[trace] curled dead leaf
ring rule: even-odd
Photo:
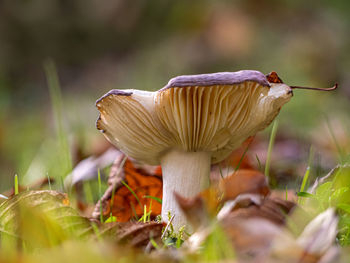
[[[284,231],[283,235],[278,235],[273,242],[271,249],[269,258],[270,258],[272,262],[280,262],[283,258],[285,262],[300,262],[307,263],[326,262],[328,263],[335,262],[339,254],[339,250],[335,245],[337,230],[338,218],[333,208],[330,208],[318,215],[306,225],[299,237],[295,238],[286,230]]]
[[[251,169],[242,169],[235,172],[230,176],[220,181],[219,186],[220,192],[224,193],[223,194],[223,201],[230,200],[234,200],[238,195],[248,193],[257,194],[263,196],[267,196],[270,192],[267,181],[266,176],[259,171]]]
[[[135,248],[139,248],[144,249],[151,239],[160,244],[161,242],[162,229],[165,224],[158,223],[153,221],[145,223],[139,222],[119,222],[102,224],[100,227],[100,232],[101,236],[109,238],[116,241],[117,243],[127,245]]]
[[[233,247],[237,253],[239,257],[245,258],[249,257],[252,259],[258,260],[262,258],[267,252],[272,242],[276,236],[280,235],[282,231],[281,227],[268,220],[261,218],[253,217],[242,219],[244,218],[225,218],[225,222],[220,222],[227,236],[231,242]],[[252,260],[252,262],[258,262],[256,261]]]
[[[55,191],[28,191],[20,193],[0,204],[0,233],[2,238],[13,237],[19,245],[25,244],[27,248],[51,247],[61,243],[69,238],[86,238],[92,235],[93,231],[89,220],[80,216],[77,211],[68,205],[69,202],[66,194]]]
[[[255,201],[247,202],[241,206],[242,203],[237,203],[235,207],[232,207],[232,211],[225,216],[226,217],[221,217],[223,223],[233,221],[231,220],[237,219],[262,218],[272,222],[273,223],[278,225],[282,225],[285,223],[286,217],[291,212],[296,205],[292,202],[276,198],[267,198],[262,200],[262,202],[258,204]],[[248,195],[247,198],[251,198]]]

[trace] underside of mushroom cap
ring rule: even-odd
[[[100,111],[100,117],[97,122],[97,128],[103,131],[105,136],[114,144],[128,155],[150,164],[157,164],[164,153],[171,150],[196,152],[197,151],[210,152],[212,163],[219,162],[248,137],[265,128],[277,115],[282,105],[288,101],[292,95],[290,87],[282,83],[270,83],[261,72],[248,70],[246,71],[230,72],[177,77],[169,81],[168,85],[156,92],[148,92],[132,90],[115,90],[108,93],[95,103]]]
[[[153,165],[159,164],[159,155],[172,144],[168,132],[162,126],[154,112],[154,99],[155,93],[135,90],[119,91],[121,90],[113,90],[108,93],[95,102],[100,114],[95,126],[101,131],[109,141],[120,149],[129,156]]]
[[[175,144],[174,147],[180,147],[185,151],[198,151],[211,152],[211,157],[212,163],[216,163],[226,158],[229,153],[236,148],[247,138],[268,126],[278,113],[282,105],[289,100],[290,96],[288,93],[289,87],[284,84],[271,84],[271,87],[263,86],[259,83],[251,81],[247,81],[239,84],[229,85],[199,86],[174,87],[161,90],[156,97],[156,112],[161,123],[170,133]]]

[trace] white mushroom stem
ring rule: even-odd
[[[187,198],[195,196],[202,190],[208,188],[209,184],[211,157],[210,152],[195,152],[171,151],[161,158],[161,164],[163,176],[163,190],[162,213],[162,217],[163,221],[168,222],[168,212],[170,211],[171,215],[175,215],[173,222],[174,229],[177,229],[186,224],[186,219],[179,206],[178,206],[173,193],[176,192],[183,197]]]

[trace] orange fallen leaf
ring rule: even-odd
[[[152,167],[155,169],[151,169],[147,166],[139,165],[136,169],[136,165],[130,159],[126,159],[124,166],[123,165],[124,154],[120,157],[118,157],[111,170],[111,174],[109,180],[109,186],[102,199],[101,197],[103,217],[106,218],[111,215],[115,217],[117,222],[125,222],[129,221],[133,218],[140,218],[144,213],[144,206],[146,206],[147,213],[151,211],[150,217],[153,219],[161,213],[161,204],[156,199],[162,199],[162,181],[161,172],[158,167]],[[96,206],[92,216],[95,218],[100,218],[100,201]]]

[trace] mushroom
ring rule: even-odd
[[[100,113],[96,126],[112,144],[116,146],[129,156],[152,165],[161,165],[163,174],[163,188],[162,219],[167,222],[169,210],[175,217],[173,223],[174,227],[178,228],[186,223],[185,218],[177,204],[173,193],[176,192],[184,197],[192,197],[209,186],[209,180],[211,164],[219,162],[224,159],[247,138],[268,126],[278,114],[281,108],[293,95],[292,88],[281,82],[275,72],[266,76],[260,72],[251,70],[244,70],[236,72],[227,72],[208,74],[180,76],[171,79],[165,87],[154,92],[135,90],[112,90],[97,100],[96,105]]]

